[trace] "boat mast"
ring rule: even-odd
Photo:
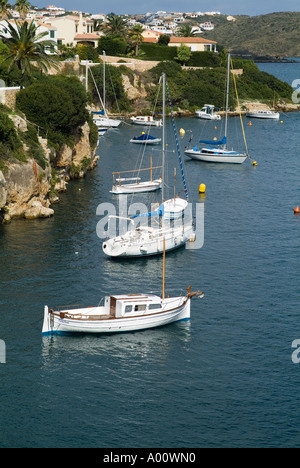
[[[105,51],[103,51],[103,102],[104,112],[106,116],[106,96],[105,79]]]
[[[166,299],[165,298],[165,236],[163,239],[163,277],[162,294],[162,300]]]
[[[164,202],[165,194],[165,73],[162,74],[163,98],[163,109],[162,128],[162,202]]]
[[[227,137],[228,119],[228,115],[229,93],[229,89],[230,71],[230,53],[228,53],[227,73],[227,79],[226,98],[226,104],[225,123],[225,133],[226,143],[227,141]],[[225,142],[224,148],[226,148],[226,144]]]

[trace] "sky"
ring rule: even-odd
[[[108,1],[94,0],[58,0],[32,0],[30,3],[39,7],[44,7],[50,4],[70,10],[76,10],[91,13],[102,13],[106,14],[112,12],[118,15],[125,14],[143,13],[161,11],[176,11],[180,12],[209,11],[219,11],[223,14],[239,15],[241,14],[253,16],[281,11],[300,11],[300,4],[299,0],[229,0],[184,0],[186,1],[178,0],[148,0],[126,0],[112,0]]]

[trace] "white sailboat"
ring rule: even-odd
[[[130,171],[125,171],[113,172],[113,185],[111,193],[119,195],[124,194],[131,194],[147,192],[151,192],[160,189],[162,186],[162,177],[155,179],[152,177],[154,169],[161,169],[163,166],[152,166],[152,157],[150,154],[150,168],[142,168]],[[146,181],[141,181],[141,178],[138,176],[145,171],[150,171],[150,180]],[[121,175],[136,172],[139,174],[135,177],[121,177]]]
[[[228,107],[229,93],[230,71],[230,54],[228,54],[227,78],[226,101],[225,131],[225,135],[222,140],[217,141],[213,140],[213,141],[200,140],[200,144],[210,145],[200,148],[197,145],[192,148],[188,148],[185,150],[185,154],[192,159],[208,162],[225,163],[231,163],[240,164],[244,162],[248,156],[247,146],[245,138],[244,139],[246,148],[246,152],[242,153],[237,151],[227,149],[228,118],[229,106]],[[242,125],[242,118],[241,123]]]
[[[102,111],[92,111],[93,117],[93,121],[97,126],[99,130],[111,128],[117,128],[122,122],[121,120],[109,118],[107,114],[106,107],[106,98],[105,63],[105,51],[103,51],[103,100],[102,100],[92,73],[90,69],[90,72],[95,86],[97,91],[100,102],[102,106]],[[86,61],[86,66],[88,70],[88,61]]]
[[[104,299],[104,306],[65,309],[67,308],[58,309],[50,308],[46,305],[44,308],[44,317],[42,331],[42,336],[71,334],[78,333],[108,333],[129,332],[147,329],[167,325],[174,322],[190,320],[190,302],[191,298],[197,296],[202,298],[204,295],[202,291],[191,292],[191,287],[187,287],[187,294],[182,296],[172,297],[165,297],[165,249],[163,255],[163,280],[162,297],[151,294],[122,294],[106,296]]]
[[[104,253],[109,256],[114,257],[134,257],[147,256],[161,254],[163,251],[163,239],[165,239],[165,247],[166,251],[176,249],[184,245],[189,241],[194,238],[194,229],[192,219],[183,222],[182,218],[188,205],[188,194],[184,179],[186,200],[177,197],[167,200],[164,199],[165,173],[165,91],[166,84],[165,79],[165,74],[162,75],[163,87],[163,104],[162,149],[162,202],[158,209],[151,213],[145,213],[138,216],[152,216],[161,217],[162,223],[159,227],[147,226],[142,226],[135,228],[133,220],[129,218],[132,228],[123,234],[109,239],[103,242],[102,247]],[[170,223],[166,226],[163,220],[179,219],[181,218],[181,222]]]

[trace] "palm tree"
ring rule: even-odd
[[[192,25],[188,24],[189,23],[185,23],[179,26],[177,33],[177,36],[186,37],[190,37],[194,36],[194,32],[191,30],[193,29]]]
[[[18,11],[22,20],[25,20],[26,17],[31,5],[30,4],[27,0],[17,0],[15,6],[16,11]]]
[[[10,11],[8,10],[12,7],[11,6],[8,2],[8,0],[0,0],[0,20],[6,20],[8,19],[10,15]]]
[[[142,34],[144,29],[142,25],[138,24],[136,24],[129,30],[129,34],[128,32],[130,42],[135,46],[135,54],[137,57],[138,53],[138,47],[143,41],[143,36]]]
[[[105,24],[103,29],[106,34],[106,35],[113,36],[125,37],[127,35],[128,29],[128,20],[124,18],[121,16],[116,15],[112,13],[107,16],[107,23]]]
[[[48,32],[37,33],[37,27],[33,21],[29,23],[25,21],[21,23],[16,22],[15,25],[7,22],[7,28],[10,37],[5,37],[3,33],[0,33],[0,37],[7,47],[9,51],[7,56],[4,61],[9,63],[8,71],[9,73],[15,64],[21,73],[21,87],[23,87],[25,77],[27,76],[32,77],[33,66],[35,66],[43,72],[47,72],[51,66],[57,69],[57,61],[58,59],[56,55],[49,55],[46,51],[55,47],[56,43],[51,40],[43,40],[43,38]]]

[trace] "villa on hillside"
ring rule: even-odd
[[[169,46],[180,47],[181,43],[191,48],[191,51],[202,51],[200,52],[207,51],[216,52],[217,42],[199,37],[183,37],[171,36],[170,39]],[[157,43],[162,33],[156,31],[150,30],[144,30],[143,32],[144,42]]]
[[[49,19],[49,23],[57,29],[57,40],[58,44],[64,44],[62,45],[71,44],[75,46],[78,44],[87,44],[96,47],[98,43],[99,37],[102,33],[94,33],[94,23],[92,19],[84,17],[81,13],[78,15],[71,15],[63,17],[53,18]]]
[[[217,52],[216,48],[217,44],[217,42],[199,37],[180,37],[172,36],[170,39],[169,46],[180,47],[181,43],[191,48],[191,51],[195,52],[198,51],[202,52],[204,51]]]

